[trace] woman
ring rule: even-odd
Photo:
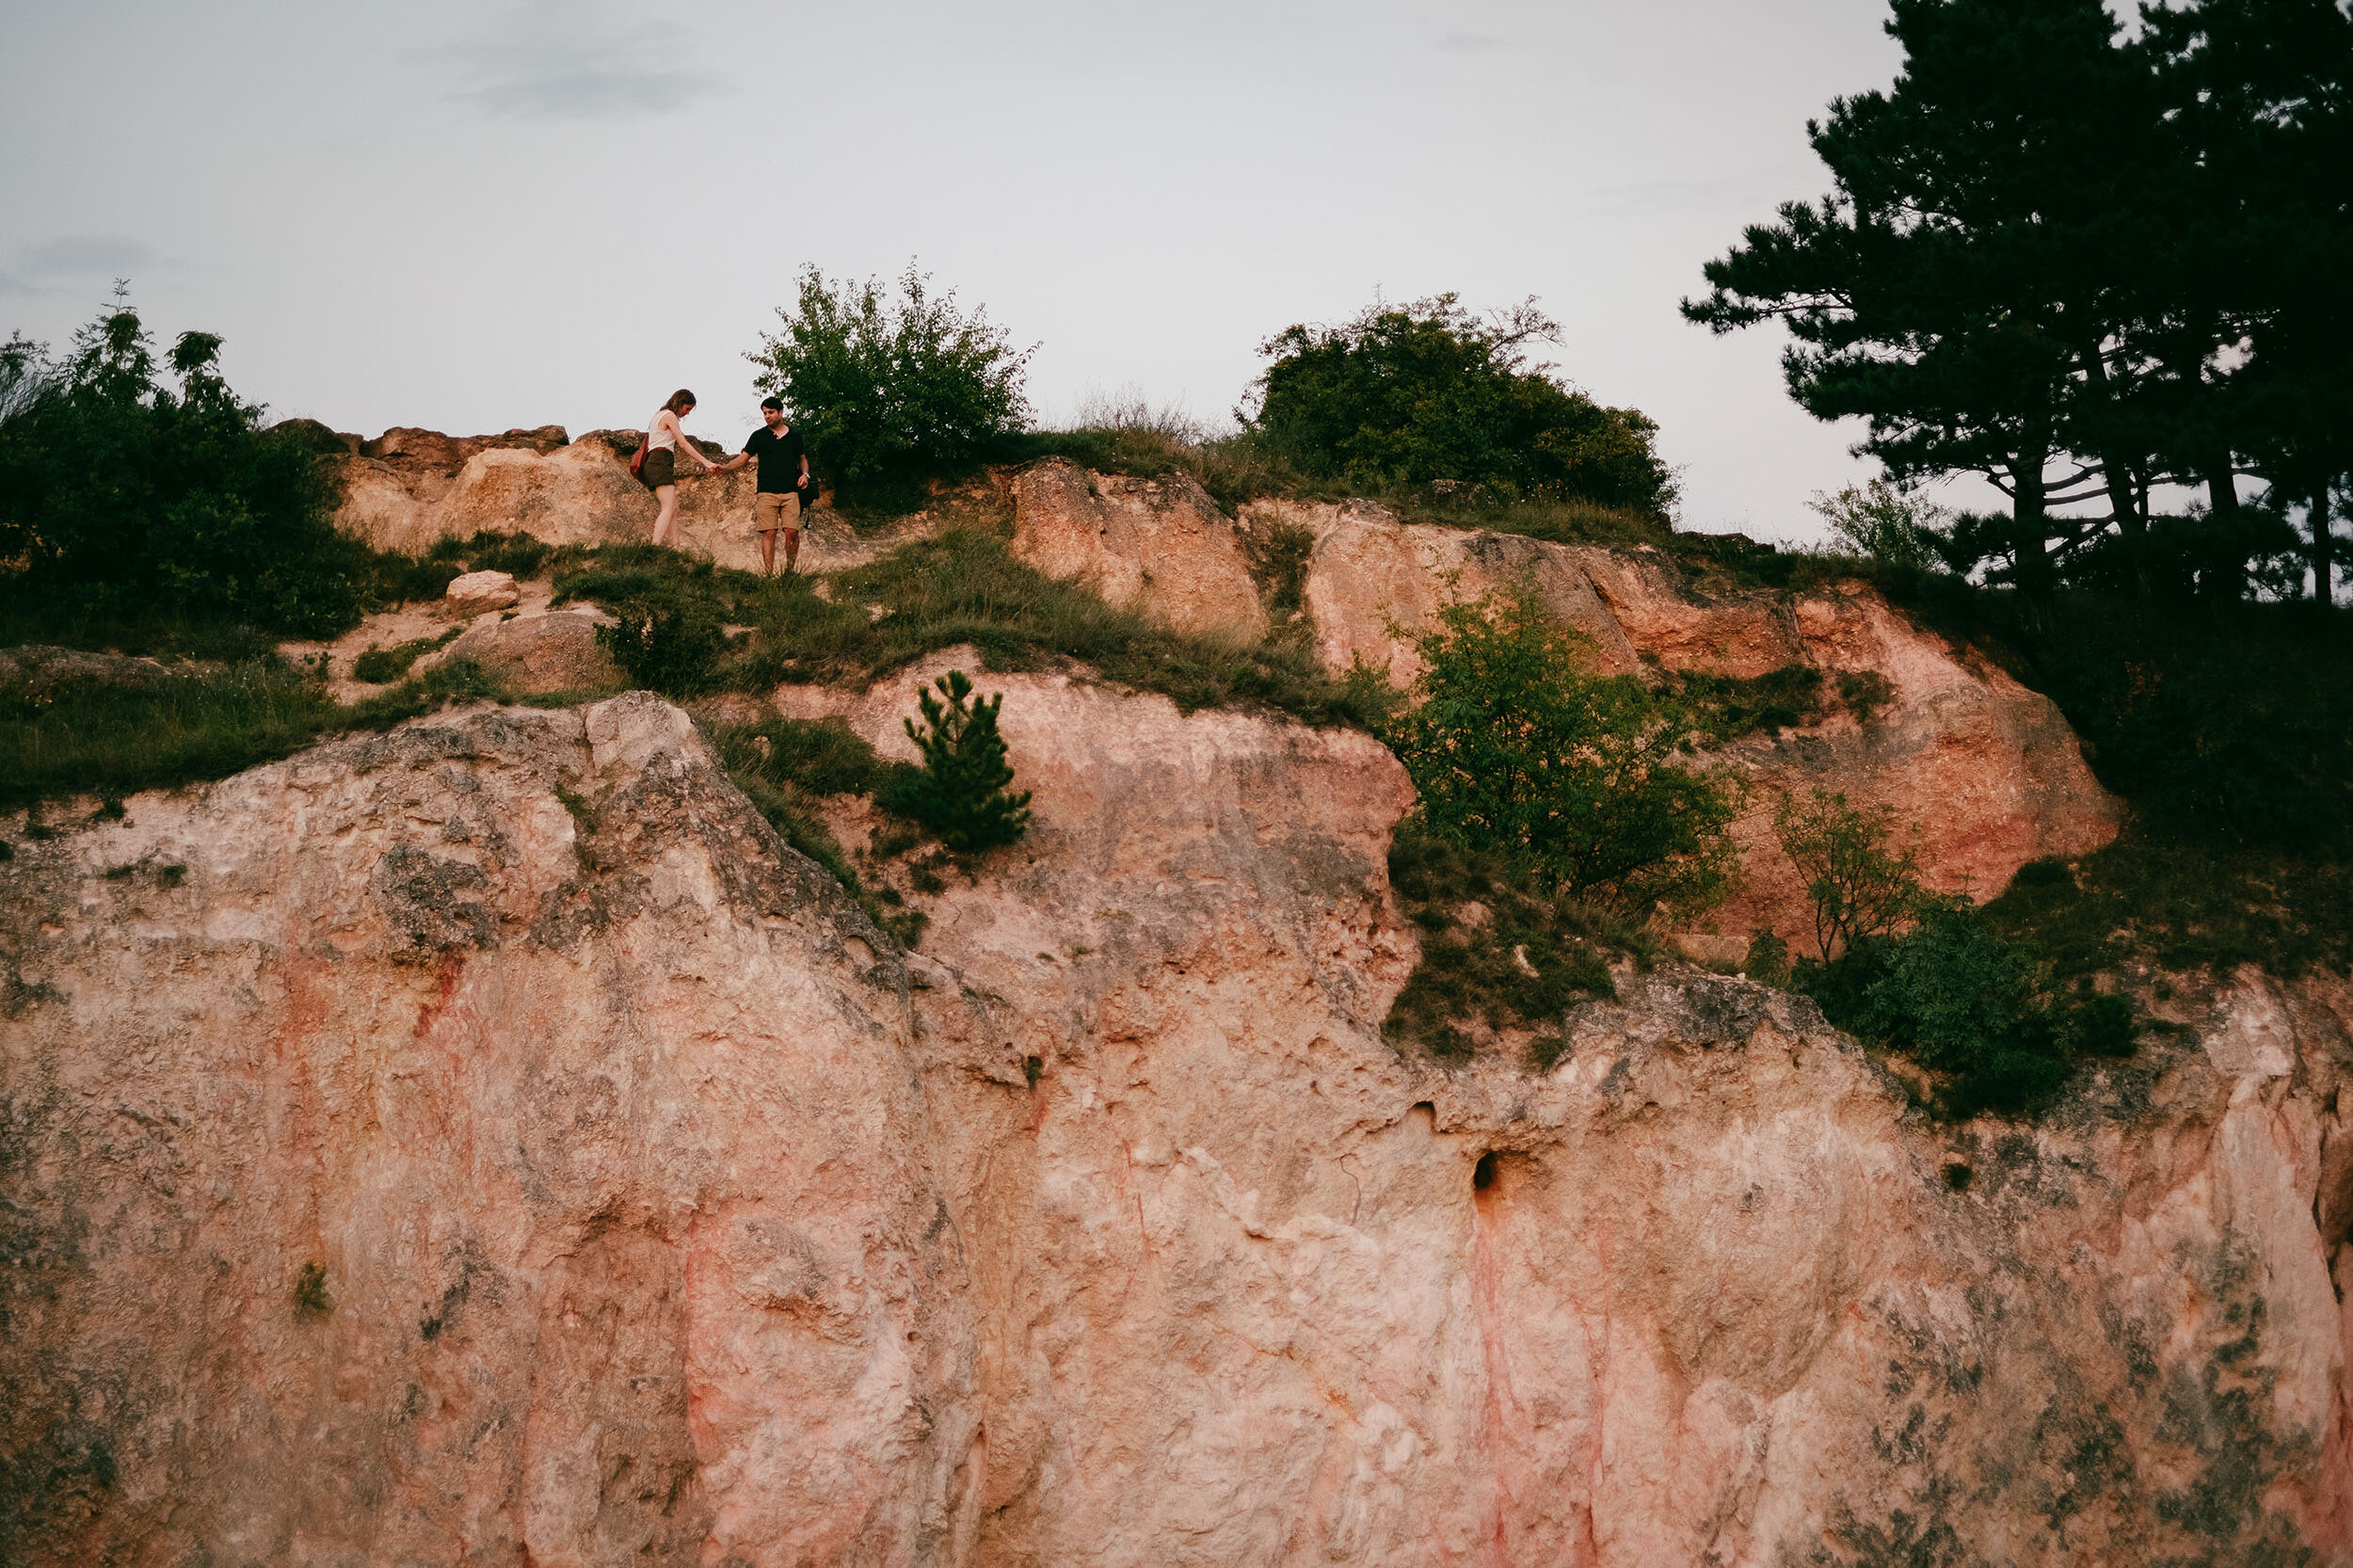
[[[651,542],[677,548],[678,496],[675,470],[677,454],[682,450],[710,473],[718,471],[685,436],[680,421],[696,406],[694,392],[680,388],[657,411],[647,433],[642,461],[637,467],[637,477],[658,499],[659,508]]]

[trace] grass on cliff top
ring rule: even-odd
[[[1336,682],[1322,674],[1303,638],[1253,643],[1176,633],[1109,604],[1079,584],[1055,581],[1012,557],[1000,534],[968,528],[904,546],[882,559],[830,578],[825,598],[807,576],[768,580],[640,545],[559,552],[552,559],[557,600],[587,599],[613,609],[640,603],[700,624],[748,626],[751,634],[711,648],[708,666],[675,675],[670,695],[692,696],[694,686],[762,693],[785,682],[869,683],[939,649],[969,643],[986,672],[1028,671],[1064,658],[1091,665],[1108,680],[1168,696],[1182,709],[1264,706],[1318,726],[1370,726],[1385,710],[1385,693],[1369,681]]]
[[[456,661],[356,707],[336,705],[314,672],[270,658],[176,677],[157,685],[135,689],[87,682],[12,691],[0,696],[0,808],[33,808],[47,800],[82,795],[115,801],[135,792],[216,779],[282,758],[319,740],[356,729],[380,729],[453,703],[504,699],[507,694],[469,661]]]

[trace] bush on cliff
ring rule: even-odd
[[[356,621],[376,568],[368,551],[336,534],[328,522],[330,494],[312,456],[297,440],[275,438],[260,428],[261,406],[239,400],[219,373],[219,338],[195,330],[181,334],[164,361],[136,310],[120,298],[76,334],[71,354],[56,364],[20,337],[0,353],[0,592],[15,619],[52,624],[63,618],[145,620],[161,615],[231,621],[296,635],[332,634]]]
[[[784,325],[746,356],[760,368],[755,385],[783,398],[789,417],[805,437],[813,465],[834,479],[846,496],[881,500],[915,500],[921,480],[966,470],[1030,423],[1023,383],[1031,350],[1017,350],[979,307],[966,314],[952,293],[934,293],[929,278],[909,264],[891,301],[880,280],[830,282],[814,265],[802,269],[795,305],[777,310]]]
[[[1386,726],[1385,735],[1420,792],[1419,814],[1436,835],[1527,867],[1558,889],[1609,904],[1642,918],[1660,907],[1689,913],[1720,901],[1732,870],[1732,797],[1723,783],[1680,764],[1705,725],[1671,695],[1651,691],[1636,679],[1595,674],[1587,639],[1552,620],[1538,592],[1528,585],[1506,599],[1449,603],[1416,641],[1425,664],[1414,709]]]
[[[2138,1020],[2124,999],[2088,990],[2054,992],[2048,972],[2028,951],[2005,937],[1978,908],[1959,898],[1923,901],[1914,928],[1899,936],[1865,936],[1827,966],[1801,959],[1792,983],[1816,997],[1831,1021],[1859,1036],[1903,1052],[1945,1078],[1936,1109],[1949,1116],[2029,1111],[2049,1098],[2082,1056],[2129,1056],[2135,1048]]]
[[[1675,479],[1655,451],[1656,424],[1637,410],[1607,408],[1527,361],[1530,344],[1558,339],[1558,327],[1528,302],[1481,321],[1447,294],[1400,306],[1376,305],[1338,327],[1291,326],[1260,346],[1273,361],[1255,387],[1258,402],[1245,424],[1273,454],[1310,476],[1339,477],[1374,488],[1445,483],[1487,487],[1506,499],[1575,498],[1644,513],[1663,514],[1675,498]]]
[[[1786,964],[1786,950],[1763,932],[1752,946],[1752,972],[1814,995],[1833,1022],[1865,1039],[1904,1053],[1944,1077],[1936,1107],[1951,1116],[2029,1111],[2054,1094],[2080,1055],[2129,1055],[2138,1028],[2132,1007],[2120,998],[2090,992],[2087,976],[2071,991],[2057,964],[2013,936],[1966,898],[1927,892],[1914,849],[1895,847],[1888,814],[1855,808],[1840,794],[1817,789],[1808,802],[1784,801],[1773,824],[1784,848],[1807,879],[1820,956]],[[2010,896],[2073,879],[2063,863],[2038,860],[2021,870]]]

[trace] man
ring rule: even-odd
[[[785,533],[786,574],[792,575],[796,561],[803,498],[810,488],[810,475],[802,438],[786,423],[780,396],[764,398],[761,408],[765,428],[753,432],[739,456],[717,467],[716,472],[732,472],[757,459],[758,474],[753,524],[760,536],[764,575],[774,576],[776,535],[779,528]]]

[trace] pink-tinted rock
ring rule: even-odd
[[[682,714],[638,696],[571,713],[477,710],[342,743],[18,850],[0,889],[0,1098],[7,1106],[0,1475],[39,1478],[0,1516],[8,1561],[903,1564],[1522,1563],[1852,1562],[1871,1549],[2059,1565],[2346,1559],[2348,1320],[2336,1289],[2353,1282],[2353,993],[2326,977],[2287,987],[2251,973],[2149,1004],[2191,1032],[2100,1069],[2041,1124],[1928,1124],[1882,1070],[1798,999],[1689,970],[1620,975],[1618,1000],[1572,1009],[1558,1068],[1403,1059],[1377,1032],[1415,951],[1385,898],[1382,852],[1407,797],[1397,763],[1365,737],[1171,705],[1064,675],[983,674],[1037,816],[1030,837],[928,896],[925,951],[905,957],[734,795]],[[824,703],[887,745],[920,683],[966,651]]]
[[[1931,887],[1992,898],[2027,859],[2086,855],[2114,839],[2121,811],[2096,781],[2057,706],[1983,661],[1907,622],[1872,591],[1855,583],[1787,600],[1763,592],[1709,597],[1690,590],[1658,552],[1555,544],[1510,535],[1403,524],[1384,508],[1358,502],[1337,506],[1259,502],[1245,510],[1245,527],[1302,527],[1314,536],[1304,590],[1325,668],[1337,675],[1359,662],[1404,684],[1422,669],[1410,639],[1450,597],[1467,601],[1532,583],[1555,616],[1592,636],[1600,669],[1631,674],[1649,665],[1751,679],[1794,664],[1825,672],[1875,672],[1888,682],[1889,701],[1864,716],[1834,700],[1821,723],[1735,744],[1719,759],[1749,786],[1748,808],[1736,828],[1743,882],[1686,947],[1721,956],[1763,927],[1813,951],[1813,905],[1771,829],[1775,808],[1794,791],[1803,801],[1817,788],[1844,793],[1854,807],[1888,807],[1901,840],[1915,831]]]
[[[1152,479],[1094,474],[1064,460],[1049,459],[1022,470],[1014,479],[1015,554],[1052,577],[1086,581],[1111,603],[1134,609],[1180,632],[1225,633],[1252,641],[1265,634],[1269,621],[1234,525],[1194,480],[1180,472]]]
[[[1243,524],[1257,532],[1303,529],[1314,537],[1301,596],[1315,626],[1319,655],[1327,671],[1337,676],[1362,665],[1399,688],[1411,685],[1424,668],[1411,637],[1429,627],[1441,605],[1514,594],[1524,584],[1534,586],[1554,616],[1592,636],[1600,666],[1615,674],[1640,668],[1638,651],[1594,592],[1575,551],[1515,535],[1403,525],[1387,508],[1359,500],[1337,504],[1260,501],[1244,507]]]
[[[9,1135],[10,1257],[0,1443],[13,1479],[0,1558],[20,1564],[211,1555],[227,1562],[911,1562],[961,1505],[958,1474],[976,1436],[964,1264],[922,1155],[920,1096],[910,1078],[900,959],[829,879],[784,849],[717,773],[683,714],[638,696],[579,712],[483,711],[337,744],[182,798],[141,796],[117,838],[72,840],[19,862],[5,904],[8,974],[35,976],[0,1028]],[[96,857],[129,866],[98,906],[76,902]]]
[[[2002,892],[2020,865],[2041,856],[2079,857],[2111,841],[2121,822],[2120,805],[2092,777],[2076,737],[2054,704],[1996,667],[1909,623],[1866,586],[1850,584],[1797,599],[1792,609],[1807,662],[1833,680],[1840,673],[1867,673],[1887,682],[1887,701],[1863,715],[1849,708],[1801,729],[1737,742],[1725,755],[1752,785],[1749,808],[1735,827],[1744,880],[1711,923],[1735,937],[1755,927],[1771,927],[1803,952],[1816,950],[1806,880],[1783,853],[1772,828],[1773,808],[1787,796],[1806,804],[1817,789],[1841,793],[1857,808],[1887,808],[1899,843],[1917,848],[1928,886],[1985,900]]]

